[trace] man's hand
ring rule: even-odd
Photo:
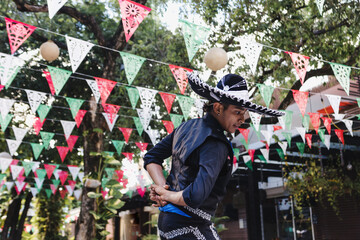
[[[157,203],[152,205],[152,206],[157,207],[162,207],[169,203],[168,202],[163,200],[161,200],[160,195],[155,191],[155,187],[153,186],[156,186],[160,188],[164,188],[162,189],[167,190],[169,189],[169,185],[165,185],[161,187],[162,186],[152,185],[150,189],[150,193],[149,195],[151,200]]]
[[[163,187],[156,185],[152,184],[154,185],[151,185],[151,190],[154,192],[153,195],[152,195],[157,203],[157,205],[163,206],[163,202],[167,203],[169,202],[178,205],[182,206],[186,206],[186,204],[183,199],[182,194],[183,191],[176,192],[174,191],[170,191]]]

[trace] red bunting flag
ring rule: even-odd
[[[58,172],[59,178],[60,180],[62,185],[64,185],[65,181],[66,181],[68,176],[68,172],[66,171],[60,171]]]
[[[122,19],[126,40],[127,43],[131,37],[134,33],[140,24],[150,12],[152,9],[138,3],[128,0],[119,0],[120,8]]]
[[[51,94],[54,95],[55,95],[55,89],[51,76],[50,72],[43,70],[43,72],[45,75],[45,77],[48,83],[50,90]]]
[[[170,121],[162,120],[163,124],[165,127],[168,133],[171,134],[173,132],[174,128],[174,123],[173,125],[172,121]]]
[[[71,135],[70,135],[68,139],[66,139],[68,146],[70,152],[72,152],[72,151],[77,140],[79,136]]]
[[[310,118],[312,125],[316,131],[317,134],[318,132],[318,131],[320,124],[320,114],[318,113],[310,113],[309,111],[308,116],[309,114]]]
[[[39,134],[42,127],[46,119],[46,117],[41,123],[41,121],[39,117],[35,117],[35,123],[34,121],[33,126],[35,130],[36,135],[38,135]]]
[[[24,192],[27,184],[26,181],[23,185],[22,189],[21,186],[20,187],[21,189],[17,189],[19,188],[15,185],[14,187],[16,191],[17,195],[19,195],[23,190]]]
[[[344,146],[344,138],[343,134],[344,130],[339,129],[335,129],[335,133],[338,137]]]
[[[62,189],[60,190],[59,190],[61,198],[64,199],[66,195],[67,191],[66,189]]]
[[[249,131],[251,130],[247,129],[239,128],[238,129],[242,135],[243,135],[246,142],[247,143],[248,143],[248,139]]]
[[[68,184],[69,184],[72,190],[74,190],[75,189],[76,181],[72,180],[68,180]]]
[[[298,106],[303,117],[304,117],[305,111],[306,111],[306,107],[308,99],[308,96],[309,92],[304,92],[296,90],[292,90],[294,99]]]
[[[146,191],[146,188],[144,187],[145,188],[137,187],[137,190],[140,196],[143,197]]]
[[[24,170],[25,169],[21,170],[21,171],[18,176],[17,179],[18,182],[20,183],[25,182],[23,181],[27,178],[24,176],[23,177]]]
[[[46,171],[48,179],[51,179],[51,177],[53,173],[56,168],[56,165],[44,164],[44,167]]]
[[[311,150],[312,142],[312,134],[305,134],[305,137],[308,145]]]
[[[263,140],[260,141],[263,142],[265,145],[267,150],[269,150],[269,143],[268,145],[267,141]]]
[[[146,149],[148,145],[148,143],[144,143],[136,142],[136,146],[139,147],[142,152],[146,151]]]
[[[35,27],[9,18],[5,18],[6,26],[11,50],[11,54],[13,54],[26,40],[34,31],[37,28]]]
[[[160,95],[164,103],[169,114],[170,114],[172,105],[176,97],[176,95],[175,94],[171,94],[162,92],[159,92]]]
[[[116,116],[121,106],[112,104],[108,104],[104,103],[102,105],[105,112],[107,113],[108,117],[109,120],[112,125],[113,122],[116,118]]]
[[[5,86],[0,84],[0,92]]]
[[[193,70],[186,68],[181,67],[174,65],[169,64],[170,69],[177,83],[180,90],[181,94],[184,94],[185,91],[188,83],[188,79],[186,73],[188,72],[192,72]]]
[[[51,188],[53,194],[55,195],[55,194],[57,190],[57,189],[54,184],[50,184],[50,188]]]
[[[95,77],[94,77],[97,83],[101,98],[102,103],[105,103],[111,92],[117,83],[117,82],[106,79]]]
[[[123,180],[123,176],[124,172],[121,170],[115,170],[115,172],[118,178],[117,181],[120,182],[121,182],[122,178]]]
[[[102,188],[101,192],[103,199],[105,199],[109,191],[103,190]]]
[[[289,52],[284,52],[289,54],[291,58],[297,73],[300,79],[301,84],[302,86],[305,78],[306,72],[310,57],[302,55],[297,53]]]
[[[275,126],[274,124],[273,129],[274,132],[278,130],[281,130],[283,128],[280,126]]]
[[[119,130],[123,133],[124,137],[126,143],[128,143],[131,133],[133,129],[131,128],[123,128],[119,127]]]
[[[331,134],[331,127],[332,119],[327,117],[322,117],[321,119],[323,120],[324,124],[324,125],[326,128],[329,134]]]
[[[64,160],[69,150],[69,149],[68,147],[60,146],[56,146],[57,149],[59,153],[60,157],[62,161],[63,163],[64,161]]]
[[[87,111],[88,110],[79,110],[75,117],[75,121],[77,126],[78,129],[80,125]]]
[[[250,154],[251,160],[253,163],[254,161],[254,157],[255,149],[249,149],[248,152],[249,156]]]
[[[124,152],[122,154],[131,161],[132,161],[134,153]]]

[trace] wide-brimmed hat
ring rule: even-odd
[[[216,87],[209,86],[209,85],[200,79],[196,71],[190,72],[192,73],[187,73],[190,86],[197,94],[205,98],[214,102],[220,102],[234,105],[244,107],[250,111],[271,116],[280,116],[284,115],[284,112],[279,111],[268,108],[261,105],[256,104],[249,101],[249,96],[247,88],[246,80],[240,76],[235,74],[228,74],[223,77],[218,83]]]

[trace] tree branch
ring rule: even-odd
[[[313,32],[314,35],[321,35],[334,30],[345,25],[348,27],[350,27],[350,24],[348,23],[348,19],[344,19],[346,20],[341,21],[339,24],[331,26],[327,29],[315,30]]]

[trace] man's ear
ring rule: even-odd
[[[221,103],[217,102],[216,101],[213,105],[214,113],[218,115],[222,113],[223,109],[223,105]]]

